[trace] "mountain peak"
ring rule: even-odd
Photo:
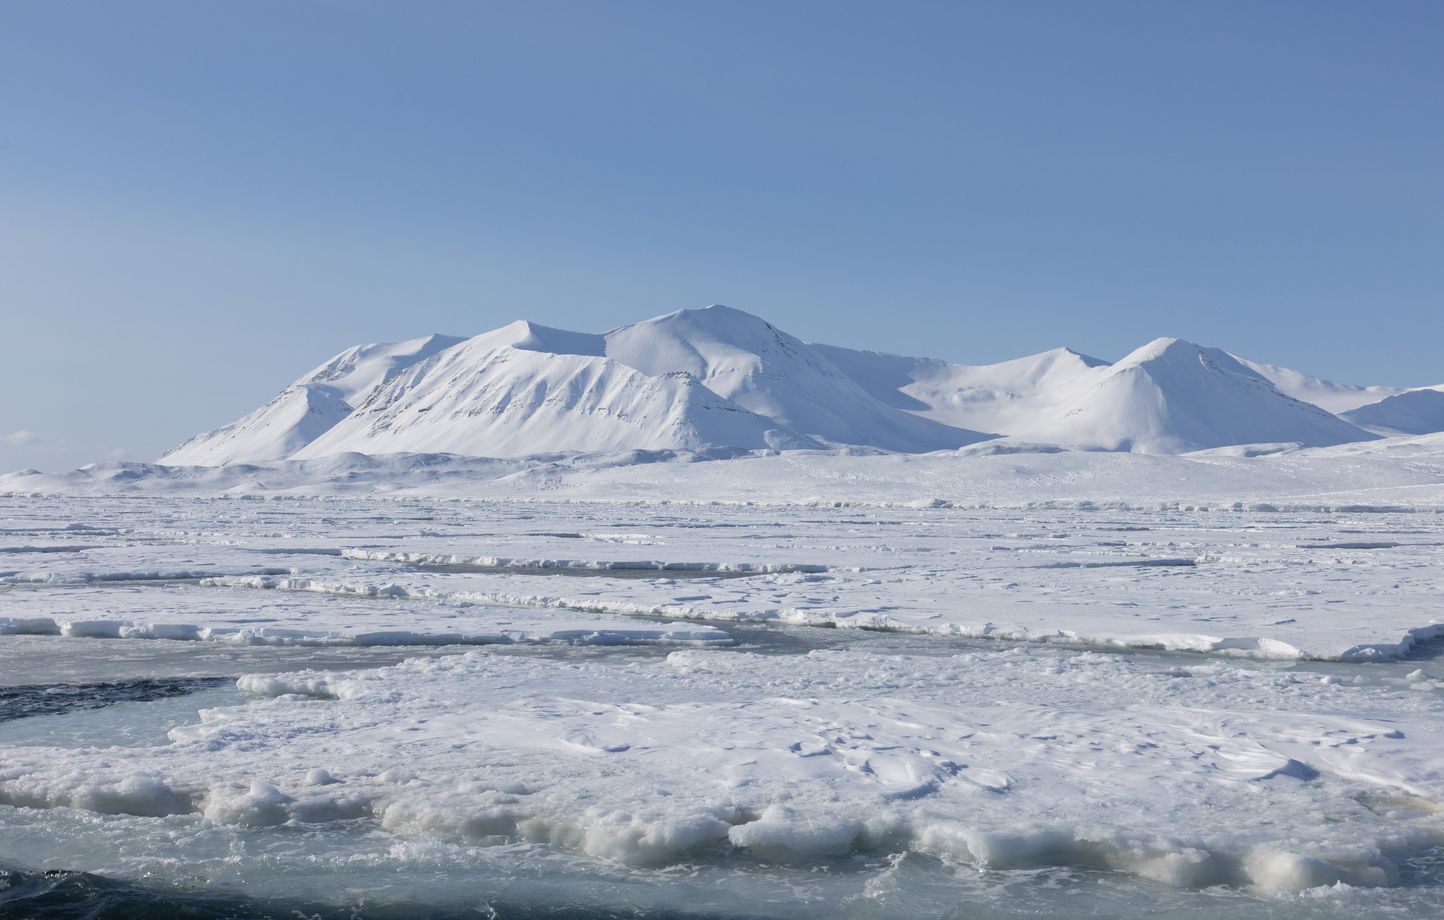
[[[1191,357],[1211,351],[1217,351],[1181,338],[1164,336],[1156,338],[1143,345],[1116,362],[1116,366],[1133,365],[1165,358]]]
[[[874,397],[833,363],[824,349],[806,344],[755,315],[719,304],[700,309],[683,310],[612,330],[605,335],[607,356],[652,376],[683,369],[714,392],[748,410],[773,419],[789,429],[826,443],[867,446],[909,452],[951,449],[983,439],[984,435],[911,415]]]
[[[1148,368],[1152,374],[1192,374],[1200,369],[1222,371],[1253,379],[1273,387],[1262,375],[1240,362],[1224,350],[1173,337],[1160,337],[1140,347],[1113,365],[1113,370],[1121,372],[1133,368]]]
[[[720,316],[732,316],[757,321],[766,322],[761,317],[749,312],[718,303],[714,303],[698,308],[688,308],[676,312]]]
[[[1068,361],[1089,368],[1105,366],[1111,363],[1066,346],[1060,346],[1037,354],[1020,359],[1013,359],[1017,361],[1028,361],[1041,364],[1056,361]]]
[[[564,354],[600,357],[605,355],[605,342],[602,336],[590,333],[582,333],[546,326],[527,320],[519,320],[502,328],[507,333],[506,340],[511,347],[522,350],[554,354]]]
[[[1110,362],[1103,360],[1066,346],[1052,350],[1060,356],[1070,356],[1079,361],[1088,367],[1098,367],[1108,365]]]
[[[721,304],[713,304],[698,308],[683,308],[639,322],[619,327],[611,332],[616,332],[644,325],[668,325],[685,324],[707,329],[717,330],[751,328],[776,329],[768,321],[757,315]]]

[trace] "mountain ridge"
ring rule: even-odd
[[[958,450],[996,437],[1076,449],[1174,453],[1256,443],[1341,444],[1380,436],[1294,394],[1330,396],[1359,408],[1406,391],[1341,385],[1178,339],[1156,338],[1113,364],[1064,347],[991,365],[967,365],[804,342],[754,314],[721,305],[676,311],[599,333],[576,332],[521,320],[469,338],[439,336],[347,349],[282,390],[275,399],[235,422],[195,437],[163,455],[160,463],[200,465],[315,458],[337,453],[447,452],[470,456],[516,457],[565,451],[864,448],[904,453]]]

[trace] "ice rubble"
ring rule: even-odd
[[[1420,494],[1438,481],[1437,450],[1427,438],[1395,442],[1258,458],[996,453],[977,459],[1016,507],[990,510],[921,499],[948,475],[940,457],[784,455],[723,463],[672,464],[580,468],[565,501],[332,496],[260,500],[172,496],[5,498],[0,548],[0,609],[7,630],[61,635],[80,647],[92,636],[333,645],[499,642],[480,651],[366,671],[250,674],[239,682],[252,702],[210,709],[157,745],[7,744],[0,760],[0,806],[159,817],[188,828],[377,828],[402,840],[524,845],[628,864],[687,864],[717,856],[813,866],[849,853],[916,853],[982,869],[1057,866],[1111,869],[1178,886],[1243,886],[1261,893],[1401,882],[1402,864],[1444,844],[1443,674],[1426,660],[1369,681],[1229,658],[1387,657],[1442,629],[1435,614],[1444,546],[1438,512],[1336,509],[1362,495]],[[1078,495],[1080,481],[1110,490],[1106,469],[1149,470],[1178,489],[1184,462],[1207,483],[1251,481],[1270,468],[1323,511],[1248,510],[1212,498],[1213,508],[1109,509]],[[797,623],[927,633],[927,652],[874,652],[871,633],[809,632],[851,644],[808,654],[751,651],[747,629],[724,621]],[[1208,650],[1214,659],[1090,653],[1078,643]],[[558,652],[557,643],[679,644],[668,650]],[[963,648],[945,636],[1030,639],[1040,646]],[[1347,463],[1354,493],[1324,490]],[[1076,503],[1045,508],[1050,488],[1074,491]],[[897,470],[936,470],[901,487]],[[818,489],[860,501],[811,501]],[[769,488],[776,505],[744,503]],[[985,497],[985,476],[961,486]]]
[[[683,575],[732,575],[736,576],[801,573],[814,574],[828,572],[825,565],[769,562],[687,562],[664,560],[600,560],[479,556],[451,553],[401,552],[347,548],[339,552],[345,558],[366,561],[394,562],[440,568],[448,567],[520,572],[576,571],[603,574],[651,574],[660,577]]]
[[[113,639],[156,639],[281,646],[403,646],[553,644],[580,645],[730,645],[733,639],[721,628],[698,622],[666,622],[601,615],[580,611],[538,612],[515,606],[503,608],[473,602],[429,603],[404,609],[356,600],[354,593],[318,599],[281,593],[260,600],[250,591],[212,587],[200,590],[190,586],[142,585],[122,594],[73,588],[57,594],[34,594],[20,604],[0,604],[8,615],[0,615],[0,636],[28,635]],[[402,597],[402,592],[373,592],[369,597]]]
[[[770,506],[512,502],[384,501],[346,498],[275,501],[7,499],[16,520],[71,510],[100,524],[122,517],[130,526],[75,552],[0,555],[0,612],[8,632],[236,637],[252,641],[486,641],[509,630],[520,639],[545,637],[552,625],[618,636],[641,616],[718,623],[785,623],[1012,640],[1185,650],[1262,658],[1383,659],[1404,655],[1415,643],[1444,633],[1437,607],[1442,544],[1437,513],[1019,509],[820,507],[789,511],[785,528]],[[74,536],[58,528],[49,537],[58,545]],[[145,577],[191,575],[181,584]],[[41,533],[31,531],[26,542],[43,546]]]
[[[917,850],[987,868],[1063,865],[1115,869],[1170,884],[1250,886],[1267,893],[1333,884],[1386,885],[1396,881],[1398,860],[1444,840],[1437,802],[1444,790],[1439,712],[1405,689],[1336,686],[1292,674],[1248,671],[1223,663],[1156,668],[1113,654],[1005,652],[934,656],[880,655],[854,650],[788,656],[692,651],[630,665],[474,653],[361,672],[272,674],[241,678],[240,687],[262,698],[248,705],[204,711],[199,724],[175,728],[168,746],[122,749],[14,748],[0,769],[0,802],[144,815],[199,814],[212,821],[260,826],[373,817],[389,832],[481,843],[520,839],[634,864],[669,863],[723,847],[771,860],[812,861],[854,850]]]

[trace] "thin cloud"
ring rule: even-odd
[[[32,431],[22,429],[10,433],[4,436],[3,440],[7,445],[16,447],[36,444],[42,442],[43,438],[38,434]]]

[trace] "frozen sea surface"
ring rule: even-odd
[[[330,498],[266,500],[0,498],[0,901],[0,916],[415,916],[1013,917],[1028,916],[1432,917],[1444,910],[1444,666],[1439,657],[1444,521],[1431,512],[886,508],[767,508]]]

